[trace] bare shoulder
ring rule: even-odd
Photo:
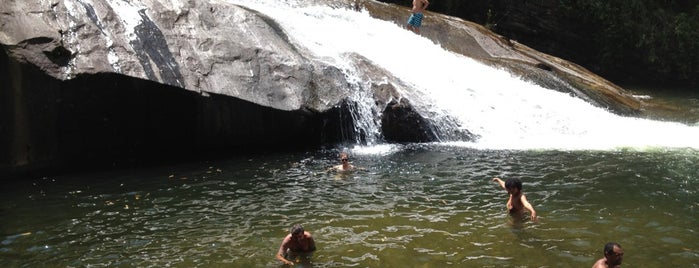
[[[603,258],[601,259],[600,259],[596,262],[595,263],[592,267],[593,268],[608,268],[608,266],[606,264],[606,260],[607,259]]]
[[[291,241],[292,236],[289,234],[286,236],[285,237],[282,242],[282,246],[288,245]]]

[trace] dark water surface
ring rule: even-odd
[[[367,169],[346,175],[324,172],[337,162],[337,149],[303,153],[268,155],[222,161],[133,170],[31,179],[5,184],[0,191],[0,267],[96,267],[111,266],[134,267],[279,267],[274,255],[289,226],[301,222],[315,237],[318,248],[310,267],[588,267],[601,256],[602,246],[608,241],[617,241],[625,248],[625,267],[699,267],[699,152],[694,150],[618,151],[486,151],[432,144],[391,147],[382,153],[367,153],[360,149],[350,150],[353,163]],[[539,214],[539,221],[513,225],[505,213],[506,193],[490,180],[493,176],[523,178],[525,193]]]

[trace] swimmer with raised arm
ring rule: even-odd
[[[508,213],[516,219],[521,219],[522,215],[524,215],[525,210],[529,211],[531,215],[531,220],[537,222],[537,216],[536,212],[533,207],[528,201],[526,197],[522,192],[522,184],[521,180],[515,178],[511,178],[504,181],[497,177],[492,179],[492,181],[496,182],[504,189],[508,192],[509,196],[507,203],[507,207]]]

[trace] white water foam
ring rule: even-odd
[[[408,83],[416,90],[415,94],[404,92],[404,94],[426,96],[436,109],[459,119],[462,127],[480,136],[476,142],[453,142],[447,144],[487,149],[524,149],[603,150],[623,148],[699,148],[699,127],[670,122],[663,122],[619,116],[574,97],[526,82],[505,71],[486,66],[469,58],[449,52],[427,39],[412,33],[393,23],[371,18],[368,13],[338,8],[322,7],[295,7],[292,0],[281,3],[275,0],[227,0],[232,3],[248,7],[263,13],[279,22],[292,41],[314,53],[320,59],[346,70],[348,75],[354,71],[343,56],[348,52],[362,55]]]

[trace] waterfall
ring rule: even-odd
[[[387,70],[410,86],[410,92],[401,92],[425,113],[425,118],[434,119],[438,128],[458,128],[472,132],[480,138],[470,142],[449,142],[453,145],[492,149],[597,149],[604,150],[622,148],[699,148],[699,127],[672,122],[665,122],[619,116],[578,98],[533,84],[502,70],[488,66],[466,57],[445,50],[440,46],[393,23],[372,18],[367,12],[320,6],[294,6],[293,1],[263,0],[227,0],[230,2],[256,10],[276,20],[293,42],[313,52],[317,58],[342,69],[353,84],[351,99],[354,106],[352,118],[369,145],[380,141],[380,124],[377,120],[377,112],[369,96],[367,83],[357,78],[358,71],[345,58],[348,53],[360,55]],[[457,123],[444,126],[445,117],[456,119]]]

